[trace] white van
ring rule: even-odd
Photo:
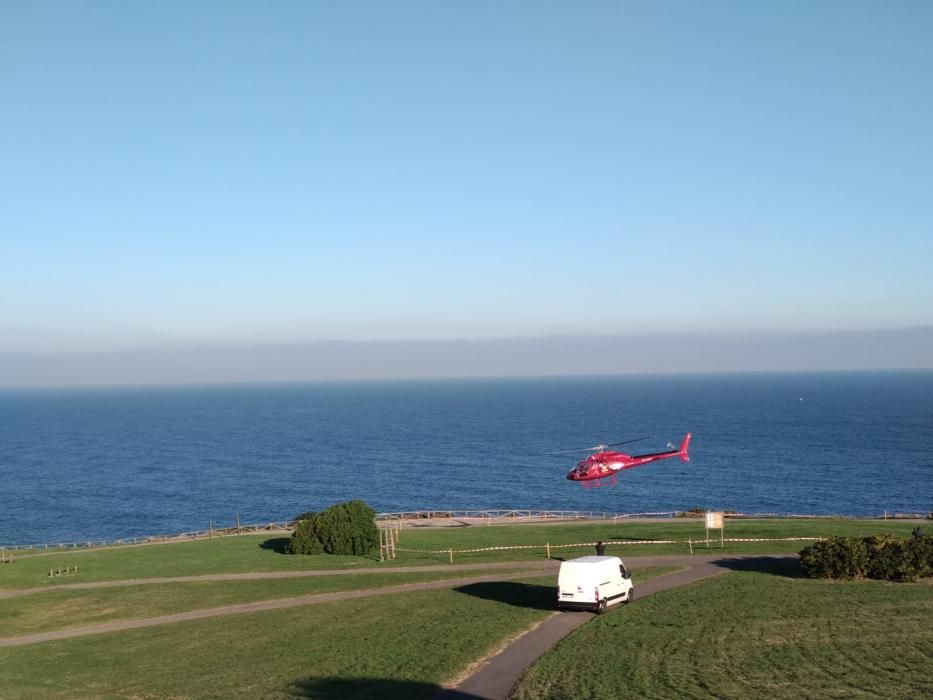
[[[609,605],[630,602],[634,596],[634,586],[630,574],[620,558],[611,556],[587,556],[562,562],[559,573],[557,606],[559,610],[592,610],[599,614],[604,613]]]

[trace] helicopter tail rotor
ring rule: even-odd
[[[688,432],[681,443],[679,450],[679,455],[682,462],[689,462],[690,460],[688,453],[688,449],[692,434]]]

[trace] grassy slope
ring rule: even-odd
[[[554,613],[554,576],[511,582],[476,584],[460,590],[426,591],[212,619],[0,650],[0,687],[4,698],[65,697],[260,697],[319,696],[348,698],[429,698],[441,682],[454,676],[503,641]],[[645,569],[635,572],[637,582],[670,569]]]
[[[94,581],[212,574],[364,567],[379,565],[378,558],[322,556],[298,556],[284,555],[279,551],[285,539],[280,537],[235,536],[224,538],[162,544],[68,552],[39,556],[17,558],[14,564],[0,567],[0,589],[6,589]],[[78,577],[48,578],[49,569],[79,566]]]
[[[379,565],[374,558],[320,556],[287,556],[275,551],[284,543],[282,538],[242,536],[178,543],[74,552],[17,559],[14,565],[0,565],[0,590],[74,582],[223,573],[363,567]],[[684,545],[621,545],[633,539],[698,539],[704,536],[703,523],[696,520],[677,521],[530,525],[483,526],[403,529],[399,547],[411,549],[460,549],[515,545],[538,545],[541,549],[505,551],[455,556],[456,563],[540,559],[544,554],[544,545],[595,541],[601,539],[609,543],[608,553],[624,556],[651,554],[687,553]],[[890,532],[906,537],[916,524],[896,521],[805,520],[763,520],[759,521],[726,521],[726,536],[731,537],[773,537],[855,535]],[[727,544],[726,552],[798,552],[803,542]],[[380,566],[443,563],[447,555],[400,552],[398,560]],[[48,578],[48,569],[79,565],[78,577]],[[567,557],[589,552],[589,548],[556,550],[555,555]]]
[[[338,591],[345,591],[488,574],[488,571],[466,571],[368,574],[260,581],[178,583],[128,586],[80,591],[50,591],[44,594],[0,600],[0,618],[3,622],[0,636],[7,637],[100,623],[119,619],[142,618],[240,603]],[[495,571],[504,574],[513,569]]]
[[[660,594],[588,624],[539,660],[520,685],[515,699],[568,698],[624,698],[873,697],[933,697],[933,585],[928,581],[915,584],[815,581],[761,573],[736,572],[710,580]]]

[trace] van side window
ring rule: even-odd
[[[624,565],[625,564],[621,565],[620,566],[620,572],[623,578],[629,578],[629,574]]]

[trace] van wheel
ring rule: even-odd
[[[597,606],[596,613],[600,615],[605,613],[607,609],[607,603],[605,599],[599,601]]]
[[[635,591],[635,590],[633,586],[629,591],[629,592],[624,602],[626,604],[630,603],[633,600]]]

